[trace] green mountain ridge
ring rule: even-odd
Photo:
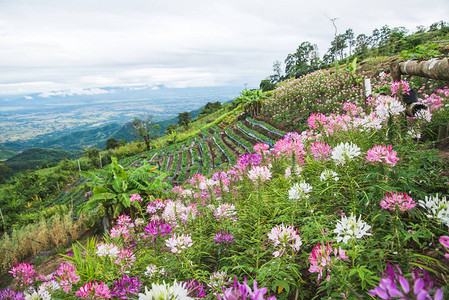
[[[76,157],[74,153],[62,150],[56,149],[36,148],[32,148],[10,158],[3,162],[4,165],[9,168],[15,173],[27,170],[28,169],[35,169],[52,163],[56,163],[66,158],[72,159]]]

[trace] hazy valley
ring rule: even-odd
[[[83,131],[84,136],[101,131],[110,136],[124,124],[130,121],[135,117],[147,114],[153,115],[153,121],[159,121],[176,117],[180,112],[196,110],[208,102],[218,101],[223,102],[233,99],[243,89],[239,87],[182,88],[150,87],[145,86],[132,88],[124,87],[84,90],[78,94],[65,91],[46,94],[16,95],[0,96],[0,145],[4,146],[2,150],[22,151],[32,147],[40,147],[44,146],[61,149],[68,148],[55,141],[68,134]],[[84,148],[96,145],[83,144]],[[104,138],[96,136],[95,139]]]

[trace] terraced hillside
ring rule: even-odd
[[[174,143],[165,147],[151,150],[120,160],[119,164],[126,169],[138,168],[146,164],[152,165],[165,174],[163,181],[172,185],[181,185],[186,182],[195,174],[209,175],[216,171],[236,164],[237,160],[246,153],[253,153],[253,146],[257,143],[265,143],[271,146],[279,139],[285,136],[284,132],[260,120],[247,117],[228,127],[222,128],[215,125],[206,132],[200,134],[183,142]],[[92,195],[91,191],[83,185],[88,179],[81,178],[76,182],[68,187],[54,200],[52,205],[63,204],[73,205],[76,211],[81,207],[82,203]],[[153,180],[152,176],[149,180]]]

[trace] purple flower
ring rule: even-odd
[[[201,283],[197,280],[192,279],[190,280],[185,282],[185,286],[184,286],[189,292],[189,297],[191,297],[195,299],[199,299],[200,298],[205,299],[206,297],[206,292],[202,283]]]
[[[402,297],[405,299],[423,299],[443,300],[443,293],[442,289],[437,289],[433,299],[430,295],[434,293],[433,283],[429,276],[428,272],[422,269],[423,277],[421,279],[419,270],[417,269],[412,272],[412,280],[407,280],[402,274],[402,272],[398,266],[393,266],[388,263],[387,269],[384,272],[384,276],[380,281],[379,286],[376,286],[375,289],[369,291],[369,294],[374,297],[378,297],[382,299],[396,299],[397,296]]]
[[[148,203],[147,208],[146,210],[148,214],[153,214],[157,212],[158,210],[162,210],[165,206],[165,205],[162,201],[162,199],[157,199]]]
[[[262,156],[258,154],[245,154],[239,158],[238,161],[238,165],[246,165],[259,166],[262,160]]]
[[[145,227],[144,231],[148,234],[156,237],[157,235],[164,236],[169,236],[169,235],[172,231],[171,225],[163,220],[159,220],[157,221],[152,221]]]
[[[219,244],[231,244],[233,241],[234,236],[230,235],[229,236],[230,232],[228,231],[221,230],[215,235],[214,240],[215,242]]]
[[[4,289],[6,290],[0,290],[0,299],[5,300],[23,300],[25,299],[20,292],[8,289]]]
[[[253,292],[247,283],[246,278],[242,284],[238,282],[234,276],[234,283],[233,287],[226,289],[223,286],[223,297],[217,294],[217,300],[247,300],[248,298],[252,300],[265,300],[264,297],[268,290],[265,288],[258,289],[256,280],[253,281],[254,291]],[[276,296],[272,296],[265,299],[269,300],[276,300]]]
[[[211,178],[215,181],[219,181],[221,179],[228,179],[228,176],[226,172],[222,171],[218,171],[214,173]]]
[[[128,275],[124,275],[123,277],[118,280],[114,282],[114,286],[112,290],[111,295],[120,299],[131,299],[133,295],[135,295],[139,292],[141,291],[141,286],[142,282],[139,281],[137,277],[129,277]]]

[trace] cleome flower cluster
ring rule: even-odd
[[[437,285],[446,279],[445,267],[449,254],[449,237],[441,233],[449,228],[449,205],[446,195],[425,196],[424,200],[413,201],[423,195],[419,174],[411,174],[405,179],[406,163],[414,162],[404,154],[405,145],[397,146],[391,138],[392,134],[405,134],[407,127],[397,131],[392,126],[401,126],[404,108],[398,97],[410,89],[405,82],[394,83],[389,91],[393,94],[365,100],[359,89],[352,89],[351,77],[344,77],[332,97],[325,91],[339,82],[320,71],[301,80],[321,77],[324,91],[316,90],[312,83],[302,88],[296,80],[284,83],[275,91],[265,110],[273,114],[273,120],[280,118],[281,111],[294,109],[299,102],[313,109],[301,133],[290,132],[272,145],[257,143],[253,152],[242,155],[235,165],[209,175],[195,174],[183,185],[159,191],[137,187],[129,195],[130,207],[125,207],[111,225],[111,229],[100,242],[88,242],[86,246],[74,245],[72,255],[50,276],[39,275],[30,263],[17,264],[9,271],[15,281],[14,290],[0,290],[0,299],[172,299],[309,299],[313,298],[444,299],[443,290]],[[440,111],[449,91],[443,90],[440,96],[424,97],[434,115]],[[407,120],[418,124],[411,129],[419,133],[424,120]],[[337,107],[335,100],[350,96],[351,100]],[[423,246],[437,258],[422,256]],[[405,143],[414,142],[409,136],[401,136]],[[309,99],[322,97],[324,102],[316,103]],[[403,258],[415,257],[412,264]],[[425,268],[415,268],[421,263]]]

